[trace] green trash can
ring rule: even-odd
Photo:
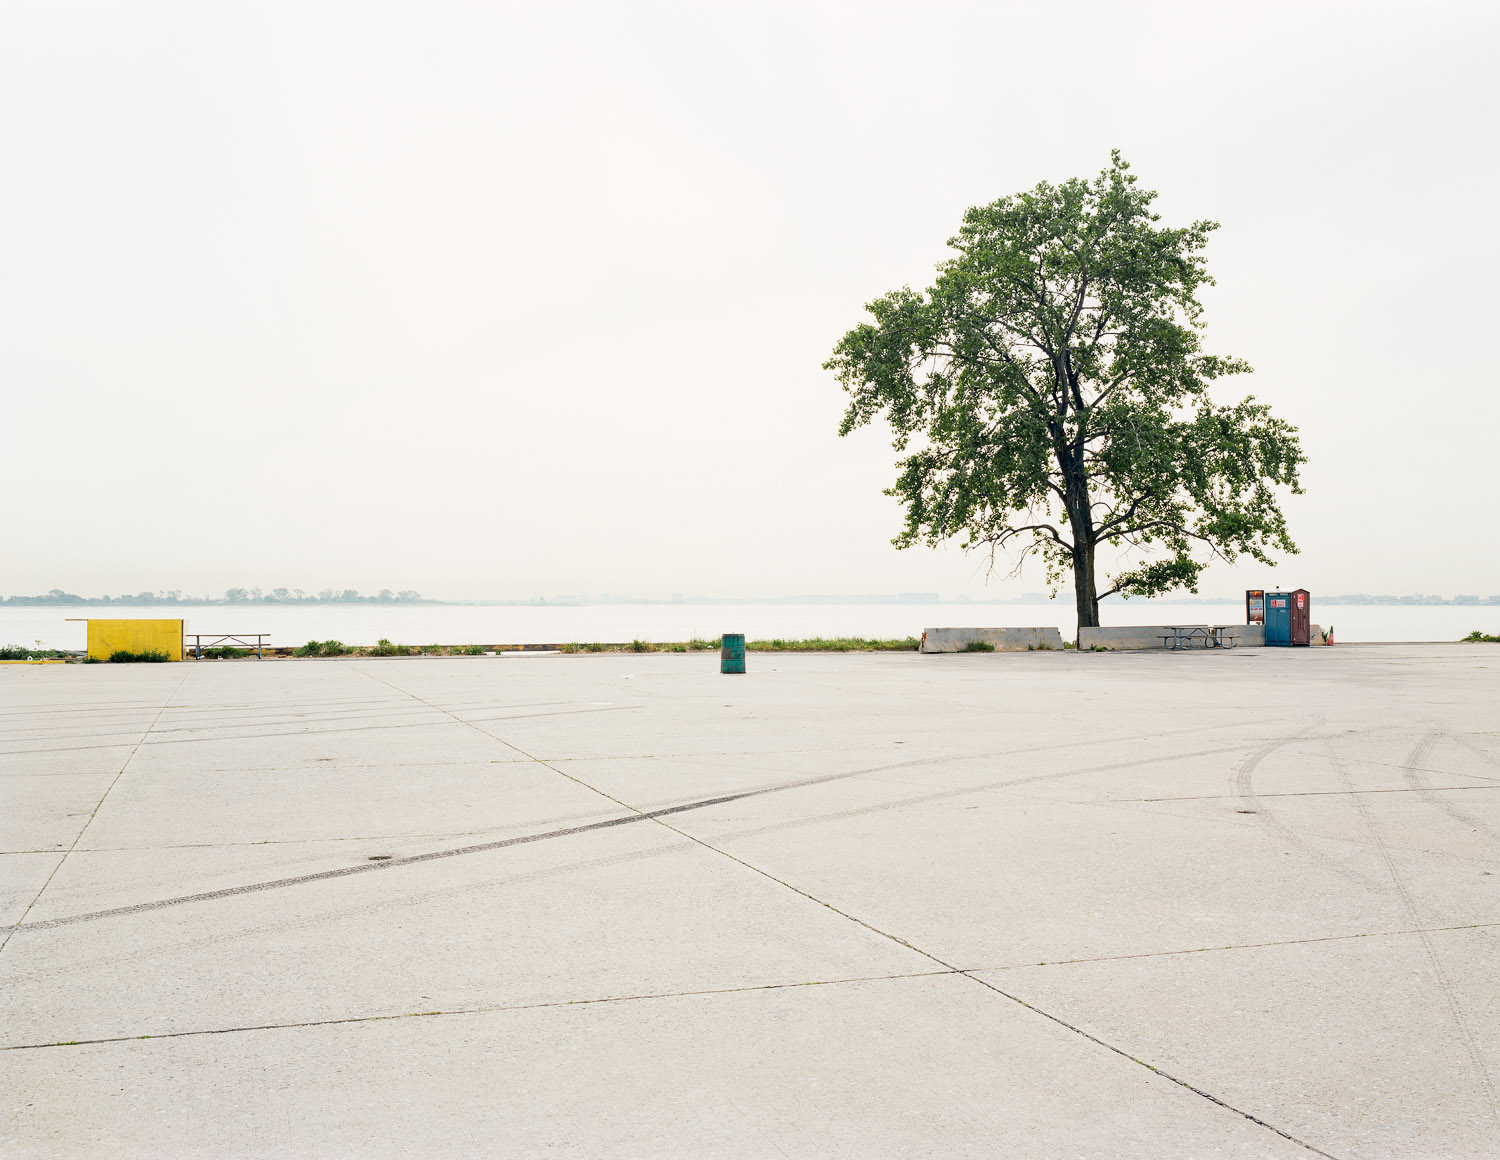
[[[721,674],[744,674],[746,658],[745,636],[741,634],[723,634],[721,644]]]

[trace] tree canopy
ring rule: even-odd
[[[1210,383],[1252,370],[1244,361],[1202,351],[1200,288],[1211,283],[1203,253],[1214,222],[1200,220],[1182,229],[1160,226],[1152,201],[1118,152],[1095,179],[1048,184],[968,210],[935,283],[923,293],[903,286],[866,306],[873,319],[847,332],[827,363],[850,396],[840,435],[884,417],[893,433],[900,475],[888,491],[905,505],[905,527],[893,542],[899,547],[952,540],[1013,558],[1015,569],[1038,553],[1054,585],[1072,573],[1080,626],[1098,625],[1098,601],[1112,594],[1151,596],[1196,586],[1201,572],[1214,558],[1232,562],[1241,552],[1269,564],[1271,550],[1296,553],[1278,502],[1278,486],[1300,493],[1299,468],[1306,461],[1295,429],[1250,396],[1225,406],[1210,399]],[[1126,564],[1097,589],[1094,558],[1102,544],[1121,549]]]

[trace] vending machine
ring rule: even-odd
[[[1265,625],[1265,590],[1246,590],[1246,625]]]

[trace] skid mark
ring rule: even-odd
[[[1437,953],[1431,937],[1422,925],[1422,916],[1397,868],[1393,857],[1364,797],[1354,793],[1350,798],[1355,804],[1381,858],[1397,894],[1422,944],[1431,971],[1487,1101],[1486,1110],[1495,1120],[1500,1120],[1500,1103],[1497,1099],[1496,1088],[1459,1000]],[[1353,786],[1347,767],[1330,742],[1328,753],[1344,784]],[[1417,750],[1423,750],[1431,741],[1430,737],[1418,743]]]
[[[806,826],[822,824],[948,799],[1031,784],[1147,766],[1242,751],[1244,745],[1181,753],[1040,774],[993,780],[973,785],[948,788],[927,793],[839,811],[788,820],[721,834],[716,840],[724,841],[753,837]]]
[[[1444,736],[1449,740],[1465,747],[1477,755],[1490,767],[1500,773],[1500,759],[1473,740],[1473,736],[1462,733],[1448,733]]]
[[[1306,854],[1343,876],[1378,894],[1390,893],[1387,884],[1372,879],[1310,842],[1269,809],[1266,803],[1269,798],[1283,795],[1259,795],[1254,790],[1254,772],[1273,752],[1306,739],[1323,725],[1323,717],[1319,718],[1296,733],[1270,741],[1246,757],[1235,770],[1235,791],[1245,810],[1254,813],[1260,824],[1274,837]]]
[[[878,770],[859,770],[783,783],[657,809],[632,812],[602,821],[454,848],[232,887],[19,925],[10,930],[38,931],[77,923],[121,916],[358,875],[388,871],[422,863],[603,830],[771,794],[861,776]],[[996,788],[1151,764],[1168,759],[1154,758],[1005,780],[972,787],[964,787],[820,817],[776,824],[776,829],[851,816]],[[1240,746],[1173,756],[1178,759],[1237,751]]]
[[[5,977],[8,986],[89,974],[99,968],[163,960],[175,964],[186,953],[262,937],[327,928],[348,919],[377,917],[386,923],[408,928],[413,920],[392,918],[393,912],[422,910],[439,903],[587,871],[626,865],[637,861],[686,854],[696,847],[689,841],[673,841],[653,848],[572,861],[525,872],[406,893],[353,904],[335,900],[330,908],[318,913],[272,918],[228,932],[179,939],[145,948],[106,952],[87,959],[74,957],[59,965],[14,970]]]
[[[1500,833],[1494,827],[1455,804],[1449,799],[1434,792],[1424,775],[1426,771],[1424,767],[1438,743],[1447,736],[1441,732],[1434,732],[1420,740],[1412,750],[1403,767],[1405,780],[1424,802],[1448,816],[1468,829],[1479,832],[1495,840],[1500,840]]]
[[[428,862],[598,831],[644,821],[711,803],[691,803],[646,814],[634,813],[597,822],[493,841],[375,862],[371,861],[324,871],[163,899],[25,924],[11,929],[33,932],[79,923],[148,912],[184,905],[303,885],[357,875],[384,872]]]

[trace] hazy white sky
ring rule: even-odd
[[[1041,590],[1041,569],[987,588],[978,561],[955,552],[894,551],[893,453],[877,431],[836,437],[844,396],[821,364],[867,300],[905,283],[925,287],[966,207],[1036,184],[1096,173],[1120,146],[1170,223],[1210,216],[1223,224],[1209,250],[1208,347],[1248,359],[1258,373],[1221,385],[1221,399],[1251,391],[1303,430],[1308,494],[1286,506],[1302,555],[1275,569],[1214,567],[1203,591],[1295,584],[1318,590],[1500,594],[1495,451],[1500,414],[1494,359],[1500,6],[1493,4],[526,3],[147,3],[8,0],[0,11],[0,490],[0,592],[387,586],[458,598],[605,591],[641,595],[927,590],[983,596]]]

